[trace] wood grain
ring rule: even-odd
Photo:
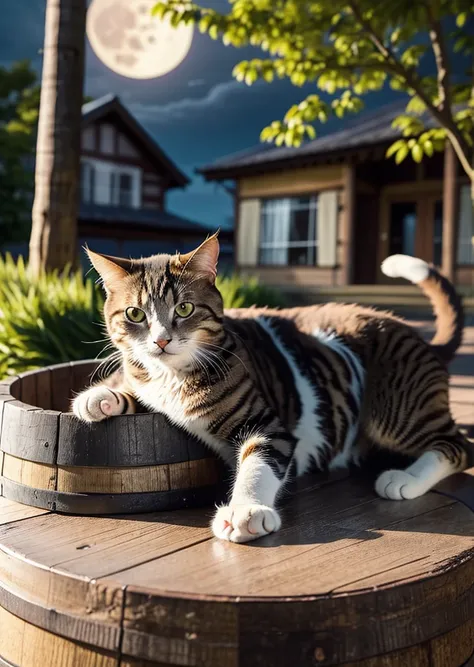
[[[55,490],[57,479],[57,470],[55,466],[41,463],[36,463],[23,459],[18,458],[9,454],[5,453],[4,457],[3,474],[4,478],[34,489]]]
[[[218,482],[218,473],[214,458],[200,460],[158,466],[124,467],[116,468],[86,467],[58,467],[58,479],[57,490],[69,493],[138,493],[186,489]],[[190,472],[191,467],[193,471],[192,476]]]
[[[146,603],[139,591],[127,593],[122,651],[126,654],[167,664],[188,665],[202,665],[208,667],[236,667],[240,664],[249,665],[253,662],[240,663],[239,658],[238,606],[225,602],[196,601],[183,599],[168,599],[163,596],[152,596]],[[143,606],[139,619],[136,614],[137,603]]]
[[[72,367],[70,363],[65,363],[50,367],[51,373],[51,395],[52,403],[51,408],[60,412],[69,412],[72,398],[73,398],[72,387],[73,380]]]
[[[469,622],[455,629],[451,632],[443,635],[432,640],[430,644],[431,656],[431,667],[445,667],[449,665],[462,665],[472,657],[474,652],[474,619],[471,619]]]
[[[110,653],[100,652],[91,647],[85,646],[60,637],[28,623],[0,607],[0,653],[2,658],[21,667],[36,667],[50,665],[57,667],[118,667],[118,659]]]
[[[52,372],[48,367],[36,372],[36,386],[37,400],[35,404],[39,407],[48,410],[52,408]]]
[[[66,466],[124,466],[157,465],[207,458],[211,455],[208,449],[198,441],[171,424],[163,415],[155,413],[118,416],[113,419],[94,424],[85,424],[78,421],[73,414],[62,414],[60,418],[59,435],[58,464]]]
[[[186,591],[191,594],[244,595],[280,596],[297,595],[325,595],[344,580],[343,576],[355,578],[352,573],[365,572],[371,565],[364,560],[378,546],[383,552],[384,534],[391,535],[389,527],[413,518],[413,527],[429,512],[454,504],[450,500],[433,494],[405,503],[397,503],[375,498],[371,489],[353,479],[318,488],[308,487],[294,497],[282,511],[283,525],[280,531],[251,545],[236,545],[220,541],[205,542],[168,558],[160,559],[159,567],[152,562],[117,575],[120,582],[140,586],[151,585],[159,589],[165,585],[167,590]],[[461,505],[453,514],[441,517],[448,532],[450,523],[456,516],[469,532],[471,525],[470,515]],[[463,551],[471,541],[470,537],[448,535],[446,542],[452,543],[454,554],[460,544]],[[348,569],[344,555],[348,548],[355,550],[357,544],[361,544],[361,560],[352,560]],[[433,560],[433,541],[426,540],[425,549]],[[341,559],[342,569],[338,570],[332,564],[335,559]],[[419,537],[415,531],[413,538],[414,545]]]
[[[62,572],[44,572],[37,565],[19,563],[18,567],[11,567],[2,556],[2,573],[4,570],[9,577],[0,585],[0,605],[21,618],[47,630],[68,638],[90,644],[101,649],[118,650],[120,641],[120,631],[123,591],[112,586],[105,588],[82,578],[74,578]],[[20,580],[21,573],[27,576],[25,580]],[[39,583],[36,587],[34,576]]]
[[[35,507],[30,507],[0,496],[0,525],[2,525],[16,521],[41,515],[46,513],[46,511]]]
[[[20,381],[20,401],[31,406],[38,406],[37,399],[37,383],[38,371],[29,371],[19,375]]]
[[[65,515],[49,514],[17,522],[14,529],[0,526],[0,544],[11,552],[47,568],[54,568],[71,575],[97,580],[102,577],[109,577],[114,573],[162,556],[175,553],[198,542],[211,538],[209,523],[212,513],[201,510],[181,510],[173,512],[159,512],[119,518],[95,517],[69,517]],[[118,581],[118,587],[123,585]]]
[[[0,442],[0,446],[3,451],[14,456],[36,462],[52,464],[56,463],[59,422],[59,412],[44,410],[27,405],[19,401],[14,401],[5,402]]]

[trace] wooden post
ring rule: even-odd
[[[457,212],[457,160],[454,149],[449,141],[446,141],[444,160],[443,193],[443,217],[442,240],[442,271],[446,277],[452,281],[454,279],[456,260],[457,232],[456,218]]]
[[[350,285],[353,281],[354,238],[355,210],[355,166],[349,163],[343,166],[343,181],[344,185],[343,194],[344,198],[343,217],[342,215],[343,223],[341,238],[342,242],[341,265],[341,279],[343,285]]]

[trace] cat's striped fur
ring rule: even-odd
[[[417,283],[432,302],[437,316],[437,334],[429,345],[408,324],[388,313],[353,305],[332,304],[283,310],[253,309],[223,311],[221,298],[214,285],[218,250],[217,237],[212,237],[187,257],[160,255],[144,260],[120,260],[90,253],[91,260],[102,277],[107,293],[105,315],[111,339],[122,353],[122,372],[119,385],[111,389],[103,385],[92,387],[74,400],[74,411],[83,419],[91,421],[134,409],[133,397],[148,409],[165,413],[172,421],[199,437],[237,470],[230,504],[219,509],[213,523],[214,534],[225,539],[244,542],[278,529],[281,523],[274,504],[286,481],[311,469],[343,466],[364,456],[365,450],[373,445],[413,455],[418,460],[405,470],[386,471],[377,479],[376,490],[382,496],[394,499],[417,497],[448,475],[472,463],[470,445],[454,423],[449,410],[447,362],[452,358],[462,338],[463,321],[462,306],[451,284],[423,261],[399,255],[387,259],[382,268],[387,275],[404,277]],[[133,324],[123,315],[127,306],[145,311],[145,321]],[[179,318],[175,307],[187,308],[186,304],[195,306],[191,316]]]

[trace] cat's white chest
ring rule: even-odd
[[[143,404],[153,411],[162,413],[169,417],[173,422],[181,424],[186,418],[180,395],[180,391],[182,386],[182,382],[175,378],[169,380],[160,378],[159,380],[149,382],[144,385],[141,384],[134,387],[136,395]]]

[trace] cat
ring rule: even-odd
[[[216,234],[188,254],[159,255],[137,260],[114,258],[87,250],[90,260],[100,276],[106,292],[104,315],[110,339],[121,355],[121,372],[114,384],[103,382],[81,392],[72,403],[77,418],[89,422],[136,411],[136,401],[147,409],[164,413],[171,421],[202,440],[236,471],[230,503],[218,508],[212,523],[213,534],[226,541],[245,542],[279,530],[281,522],[276,506],[281,491],[290,480],[309,470],[342,467],[363,458],[367,448],[375,447],[409,454],[415,461],[405,469],[383,471],[374,487],[381,497],[396,500],[417,498],[444,478],[473,464],[472,447],[450,416],[447,365],[461,342],[464,322],[461,302],[450,282],[421,259],[395,254],[384,261],[381,268],[386,276],[405,278],[418,285],[431,301],[437,317],[435,337],[428,345],[412,327],[390,313],[351,304],[328,304],[279,310],[255,308],[224,311],[222,298],[215,284],[219,247]]]

